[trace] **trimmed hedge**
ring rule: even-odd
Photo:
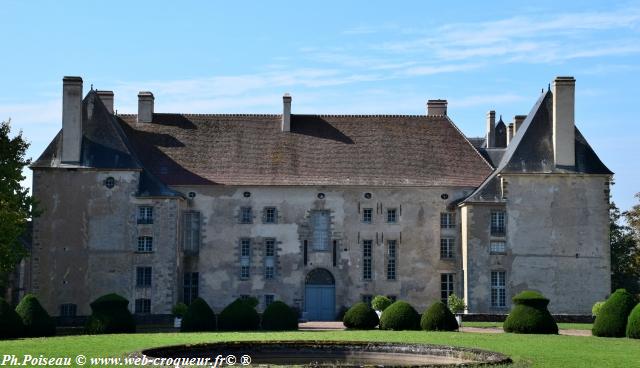
[[[24,332],[24,326],[22,320],[11,305],[6,302],[3,298],[0,298],[0,339],[8,339],[15,338],[23,336]]]
[[[274,301],[264,310],[262,317],[262,327],[264,330],[277,331],[298,330],[298,317],[297,312],[282,301]]]
[[[216,327],[216,316],[206,301],[199,297],[191,302],[182,318],[181,332],[215,331]]]
[[[601,309],[605,302],[606,301],[599,301],[595,303],[594,304],[592,307],[592,315],[593,317],[597,317]]]
[[[634,307],[628,318],[626,330],[626,336],[630,338],[640,339],[640,303]]]
[[[430,306],[422,315],[420,323],[422,330],[431,331],[453,331],[458,330],[459,327],[454,315],[444,303],[439,301]]]
[[[593,325],[592,332],[593,336],[608,337],[624,337],[626,333],[626,326],[629,315],[636,304],[635,297],[624,289],[618,289],[608,298],[600,310]]]
[[[16,308],[16,312],[20,317],[24,325],[24,336],[29,337],[39,337],[54,336],[56,333],[56,329],[55,322],[46,311],[35,296],[31,294],[26,294]]]
[[[350,308],[345,314],[343,320],[343,324],[349,329],[356,329],[365,330],[374,329],[379,323],[379,319],[375,311],[370,306],[363,302],[359,302]]]
[[[260,322],[260,318],[252,303],[248,300],[237,299],[222,310],[219,316],[218,325],[220,330],[229,331],[249,331],[258,329]]]
[[[135,332],[135,322],[132,315],[128,309],[129,300],[117,294],[113,293],[104,295],[98,298],[90,304],[92,313],[87,322],[85,329],[88,334],[130,333]]]
[[[516,295],[512,300],[515,304],[511,312],[507,317],[503,325],[504,332],[528,334],[558,334],[558,326],[546,307],[550,301],[537,291],[526,290]]]
[[[389,298],[385,296],[381,295],[376,295],[373,299],[371,303],[371,307],[375,310],[382,312],[394,302]]]
[[[409,303],[402,301],[396,301],[383,312],[380,321],[380,329],[385,330],[420,330],[420,316],[414,308]]]

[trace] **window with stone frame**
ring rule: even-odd
[[[504,241],[490,241],[490,253],[493,254],[505,254],[506,252],[506,242]]]
[[[60,317],[75,317],[77,314],[77,305],[72,303],[66,303],[60,305]]]
[[[454,258],[455,254],[455,247],[454,238],[446,237],[440,239],[440,258],[443,259],[450,259]]]
[[[276,224],[278,218],[277,211],[276,207],[265,207],[263,211],[263,223],[268,224]]]
[[[452,273],[445,273],[441,274],[441,301],[446,304],[447,304],[449,295],[453,294],[454,292],[454,274]]]
[[[183,214],[183,248],[185,252],[194,253],[198,253],[201,239],[201,219],[200,212],[196,211],[184,211]]]
[[[491,306],[497,308],[502,308],[506,307],[506,271],[491,271]]]
[[[250,279],[251,255],[251,238],[240,238],[240,279]]]
[[[139,206],[138,209],[137,223],[140,224],[153,224],[153,207],[151,206]]]
[[[264,241],[264,274],[264,278],[268,280],[270,279],[274,279],[276,275],[276,260],[277,256],[276,245],[276,240],[273,238],[266,238]]]
[[[505,211],[491,211],[491,225],[490,232],[492,236],[505,236]]]
[[[153,252],[153,238],[150,236],[139,236],[137,240],[137,252],[142,253],[148,253]]]
[[[330,238],[330,215],[329,211],[321,210],[323,211],[312,211],[310,215],[311,219],[312,231],[312,246],[313,250],[320,251],[325,251],[329,250]]]
[[[151,300],[147,298],[140,298],[135,300],[134,313],[137,314],[150,314],[151,312]]]
[[[240,208],[240,217],[239,219],[241,224],[249,224],[253,223],[253,214],[252,207],[245,206]]]
[[[398,213],[397,209],[393,208],[389,209],[387,209],[387,223],[397,223],[398,221]]]
[[[139,287],[151,287],[152,285],[152,268],[150,267],[137,267],[136,270],[136,286]]]
[[[397,240],[387,240],[387,261],[386,274],[387,280],[396,280],[397,266]]]
[[[441,229],[451,229],[456,227],[455,220],[455,213],[451,212],[442,212],[440,215],[440,225]]]
[[[372,240],[363,240],[363,275],[362,273],[363,280],[367,281],[372,280],[372,263],[373,259],[372,246]]]
[[[195,299],[199,297],[199,272],[185,272],[183,276],[183,302],[188,305],[192,303]]]
[[[265,294],[264,297],[264,307],[266,308],[275,301],[275,295],[273,294]]]
[[[362,217],[362,222],[367,224],[371,224],[372,222],[373,213],[373,209],[371,208],[363,208]]]

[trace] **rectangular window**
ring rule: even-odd
[[[329,211],[313,211],[311,214],[311,222],[313,227],[312,236],[312,245],[314,250],[323,251],[329,250],[330,226],[330,218]]]
[[[388,295],[387,297],[393,302],[395,302],[397,300],[397,296],[393,295]]]
[[[397,221],[397,209],[387,209],[387,222],[390,223],[396,223]]]
[[[362,222],[365,223],[369,224],[372,223],[372,208],[365,208],[364,207],[363,212]]]
[[[138,212],[137,223],[140,224],[153,224],[153,207],[149,206],[139,206],[138,208]]]
[[[150,314],[151,310],[151,300],[149,299],[136,299],[135,302],[135,314]]]
[[[368,305],[371,306],[371,301],[372,303],[373,296],[369,294],[363,294],[361,299],[362,301],[363,302]]]
[[[136,272],[136,286],[139,287],[151,287],[152,275],[152,268],[150,267],[137,267]]]
[[[448,299],[449,295],[453,294],[454,292],[454,274],[450,273],[444,273],[446,274],[441,274],[441,301],[446,304],[447,304]]]
[[[251,254],[251,239],[247,238],[241,238],[240,241],[240,279],[246,279],[250,278]]]
[[[267,238],[264,242],[265,248],[264,258],[265,266],[265,271],[264,275],[265,279],[275,279],[276,251],[276,243],[275,239],[271,238]]]
[[[372,280],[372,240],[363,240],[363,280]]]
[[[333,243],[332,261],[333,266],[336,267],[337,265],[337,244],[337,240],[334,240]]]
[[[153,238],[148,236],[142,236],[137,238],[137,252],[153,252]]]
[[[308,261],[308,242],[309,241],[305,240],[303,242],[303,262],[305,266],[307,265]]]
[[[387,280],[396,280],[397,255],[397,240],[388,240],[387,243]]]
[[[263,222],[267,224],[273,224],[277,223],[277,211],[275,207],[265,207],[264,209],[264,213]]]
[[[253,222],[253,218],[252,209],[251,207],[241,207],[240,218],[240,223],[245,224],[250,224]]]
[[[191,252],[196,253],[199,251],[200,239],[200,212],[194,211],[188,211],[183,213],[183,249],[187,252]]]
[[[506,273],[503,271],[491,271],[491,307],[506,307]]]
[[[275,298],[275,295],[271,294],[265,294],[264,296],[264,300],[265,308],[267,307],[274,302]]]
[[[441,238],[440,243],[440,255],[441,259],[449,259],[454,258],[454,239],[452,238]]]
[[[490,244],[490,253],[495,254],[502,254],[506,253],[506,242],[504,241],[491,241]]]
[[[505,211],[491,211],[491,236],[505,236]]]
[[[65,304],[61,304],[60,307],[60,316],[63,317],[75,317],[77,314],[77,304],[67,303]]]
[[[455,228],[455,214],[451,212],[444,212],[440,214],[440,225],[441,229],[448,229]]]
[[[183,293],[183,299],[184,303],[188,305],[199,296],[199,272],[184,272]]]

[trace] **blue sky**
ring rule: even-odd
[[[11,118],[13,127],[22,130],[32,144],[28,155],[37,158],[61,126],[61,80],[64,75],[82,75],[86,92],[92,83],[95,88],[115,90],[115,108],[122,113],[135,113],[138,90],[151,90],[156,96],[156,112],[225,113],[233,112],[280,113],[282,93],[293,94],[293,113],[423,114],[427,99],[440,98],[449,100],[449,115],[467,136],[483,136],[486,111],[494,109],[508,122],[517,114],[527,114],[541,91],[558,75],[576,76],[576,123],[604,162],[615,172],[614,200],[623,210],[638,202],[632,196],[640,190],[640,127],[638,121],[640,97],[640,2],[581,1],[577,2],[537,1],[525,6],[518,2],[364,1],[170,1],[83,1],[47,2],[3,0],[0,9],[3,28],[0,38],[3,54],[0,60],[0,119]]]

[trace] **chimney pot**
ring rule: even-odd
[[[83,81],[81,77],[65,76],[63,80],[62,119],[62,153],[61,162],[80,163],[82,136],[82,109]]]
[[[289,132],[291,129],[291,106],[292,98],[290,94],[286,92],[283,96],[283,110],[281,126],[281,130],[284,132]]]
[[[154,96],[151,92],[147,91],[140,91],[138,95],[138,108],[137,123],[149,123],[153,121],[154,107]]]
[[[575,80],[572,76],[564,77],[560,76],[555,78],[552,91],[553,97],[553,136],[554,158],[556,166],[575,166]]]
[[[507,127],[507,134],[506,139],[507,147],[511,142],[515,134],[515,127],[514,123],[509,123]]]
[[[487,112],[487,116],[486,121],[487,125],[486,132],[486,147],[489,148],[494,148],[495,146],[495,114],[496,114],[494,110],[490,110],[492,111]]]
[[[114,95],[113,91],[96,91],[98,96],[109,112],[111,114],[115,113],[114,112]]]
[[[447,100],[438,99],[436,100],[428,100],[427,103],[427,116],[446,116],[447,114]]]

